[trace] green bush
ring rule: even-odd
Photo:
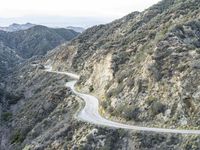
[[[130,89],[134,86],[135,82],[134,78],[130,77],[129,77],[126,82],[126,84]]]
[[[152,113],[154,116],[161,113],[164,113],[166,109],[166,106],[163,104],[159,102],[154,101],[153,103],[152,101],[151,108]]]
[[[3,112],[2,115],[2,120],[5,121],[9,121],[12,117],[12,113],[10,112]]]
[[[139,121],[138,116],[140,112],[140,109],[138,108],[134,108],[130,107],[130,108],[125,109],[123,115],[123,117],[127,120],[132,120]]]
[[[121,71],[123,72],[118,72],[116,75],[117,82],[120,83],[132,73],[132,71]]]
[[[89,87],[89,91],[92,92],[94,90],[93,85],[90,85]]]
[[[118,53],[114,53],[112,59],[112,68],[114,72],[117,72],[119,69],[119,65],[123,64],[130,59],[129,58],[129,57],[127,53],[123,51],[119,51]]]
[[[24,137],[18,129],[17,131],[16,131],[12,134],[10,139],[11,143],[12,144],[16,143],[20,143],[23,142],[24,138]]]
[[[17,94],[7,93],[6,98],[7,100],[8,98],[8,102],[10,105],[15,104],[22,98],[25,96],[21,93],[22,94]]]
[[[106,110],[107,109],[109,105],[109,101],[107,100],[105,101],[101,101],[101,104],[102,108]]]
[[[109,106],[107,107],[108,113],[112,115],[114,111],[114,108],[111,106]]]
[[[111,90],[106,93],[106,98],[109,98],[113,96],[116,96],[123,91],[124,87],[124,85],[123,84],[119,84],[117,88]]]
[[[1,90],[0,88],[0,97],[2,97],[4,93],[2,88]]]
[[[107,91],[106,95],[106,99],[108,99],[112,97],[112,90],[108,91]]]

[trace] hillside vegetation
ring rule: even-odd
[[[134,12],[124,17],[109,24],[97,26],[90,28],[69,44],[60,50],[59,52],[49,56],[49,62],[54,63],[54,68],[71,68],[75,71],[81,74],[81,79],[78,86],[84,91],[93,92],[98,96],[102,104],[101,111],[103,115],[107,115],[114,119],[120,120],[136,124],[143,124],[151,126],[160,126],[190,128],[198,128],[199,126],[199,90],[199,63],[200,55],[199,51],[200,45],[200,4],[198,0],[164,0],[142,12]]]
[[[89,93],[98,97],[100,101],[100,113],[108,119],[135,125],[148,127],[152,126],[170,128],[199,129],[200,121],[199,117],[200,113],[200,89],[199,84],[200,72],[200,5],[199,0],[164,0],[142,12],[134,12],[122,18],[105,25],[95,26],[85,31],[71,41],[63,43],[67,38],[67,31],[62,29],[51,29],[41,26],[36,26],[27,30],[10,33],[0,31],[0,63],[14,65],[20,61],[16,68],[6,75],[0,85],[0,149],[5,150],[107,150],[170,150],[200,150],[200,136],[196,135],[168,134],[119,129],[98,126],[76,119],[76,115],[84,105],[80,98],[64,85],[72,79],[64,75],[44,71],[44,65],[52,65],[54,70],[74,72],[81,75],[76,88],[82,93]],[[47,54],[46,56],[38,57],[37,55]],[[69,35],[75,35],[70,30]],[[50,49],[54,50],[47,53]]]
[[[2,77],[8,73],[8,71],[12,72],[12,68],[16,66],[30,58],[33,59],[33,57],[35,58],[43,56],[49,51],[62,44],[71,40],[76,37],[79,33],[75,32],[75,31],[62,28],[57,28],[55,29],[37,25],[33,27],[26,30],[21,30],[13,32],[0,31],[0,81]]]
[[[57,46],[67,41],[69,41],[78,35],[78,33],[72,30],[70,30],[62,28],[55,29],[37,25],[29,29],[14,32],[10,32],[0,31],[0,41],[1,41],[7,46],[13,49],[15,49],[16,53],[23,58],[29,58],[36,55],[43,55],[47,53],[47,51],[51,50]]]

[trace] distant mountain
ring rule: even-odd
[[[23,24],[18,24],[14,23],[12,24],[7,27],[0,27],[0,31],[1,30],[9,32],[13,32],[16,31],[25,30],[30,28],[36,25],[34,24],[29,23]]]
[[[10,32],[0,31],[0,41],[4,43],[4,45],[10,48],[15,50],[18,55],[23,58],[31,58],[32,56],[39,55],[44,55],[50,50],[63,43],[67,41],[69,41],[78,35],[78,33],[74,31],[62,28],[58,28],[56,29],[50,28],[43,26],[38,25],[25,30]]]
[[[12,68],[17,64],[21,63],[23,59],[31,58],[34,56],[45,55],[48,51],[53,49],[57,46],[68,41],[69,41],[78,35],[79,33],[72,30],[61,28],[54,29],[43,26],[36,25],[26,30],[22,30],[18,31],[10,32],[0,30],[0,79],[1,81],[1,77],[11,71]]]
[[[85,29],[81,27],[68,26],[67,28],[66,26],[66,29],[70,29],[75,31],[81,33],[84,31],[85,31]]]
[[[0,27],[0,30],[9,32],[13,32],[22,30],[26,30],[35,26],[37,26],[36,24],[28,23],[24,24],[20,24],[14,23],[6,27]],[[85,29],[81,27],[80,27],[69,26],[65,28],[71,30],[81,33],[85,30]]]

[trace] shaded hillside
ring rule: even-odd
[[[0,43],[0,82],[2,77],[2,76],[6,75],[7,71],[9,71],[11,67],[13,67],[17,64],[22,60],[16,53],[15,50],[12,49],[6,46],[1,42]]]
[[[48,62],[53,63],[55,69],[65,69],[69,68],[81,74],[81,78],[78,85],[83,91],[92,92],[98,96],[102,103],[101,112],[104,115],[115,117],[115,119],[136,124],[176,127],[182,126],[182,128],[199,128],[199,91],[199,80],[200,76],[199,71],[199,61],[200,55],[199,51],[200,45],[200,5],[199,0],[164,0],[142,12],[134,12],[123,18],[106,25],[95,26],[87,30],[76,39],[56,53],[49,56]]]
[[[65,29],[56,29],[50,28],[43,26],[35,26],[27,30],[18,31],[14,32],[10,32],[0,31],[0,41],[1,41],[7,46],[15,50],[17,54],[23,58],[29,58],[35,55],[43,55],[47,53],[47,51],[51,50],[57,46],[67,41],[69,41],[78,35],[78,33],[74,31]]]

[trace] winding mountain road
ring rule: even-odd
[[[68,82],[67,81],[66,86],[71,88],[74,93],[75,94],[84,100],[85,104],[84,108],[78,113],[77,118],[83,121],[85,121],[94,124],[104,126],[115,128],[120,128],[133,130],[144,131],[154,132],[161,133],[166,133],[185,134],[193,134],[200,135],[200,130],[185,130],[173,129],[161,128],[145,127],[130,125],[125,124],[112,121],[106,119],[102,117],[99,113],[99,103],[97,98],[93,96],[87,94],[83,94],[76,91],[75,89],[75,85],[77,81],[79,78],[79,76],[72,73],[56,71],[52,71],[52,67],[50,66],[46,66],[45,69],[48,73],[49,72],[60,74],[64,74],[76,80]]]

